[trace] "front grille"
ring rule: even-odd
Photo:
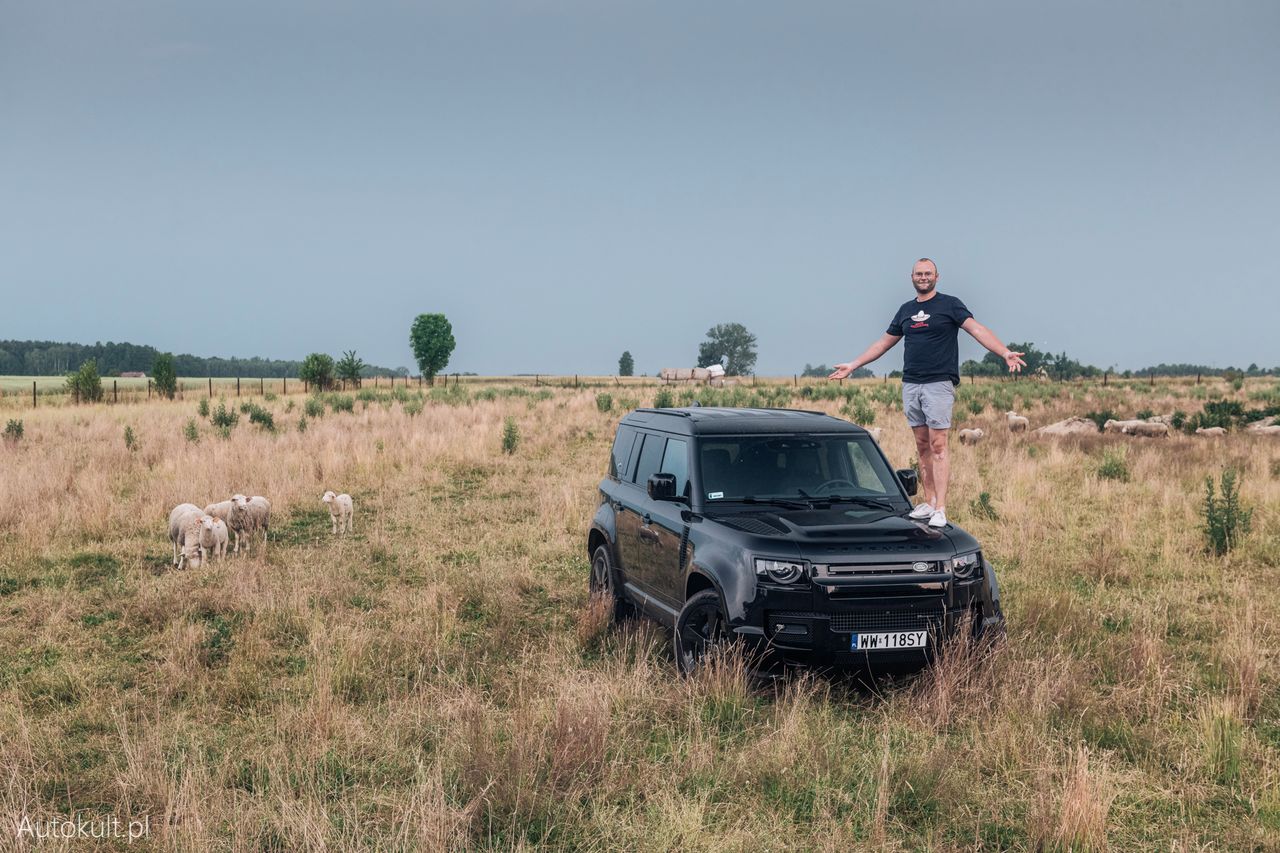
[[[836,633],[859,633],[913,631],[926,630],[936,634],[942,625],[943,613],[940,609],[928,611],[904,609],[890,609],[886,610],[843,612],[827,614],[796,612],[774,612],[769,615],[771,620],[792,618],[829,620],[829,631]]]
[[[891,563],[889,564],[836,564],[828,565],[819,569],[818,574],[837,577],[865,574],[917,574],[913,563]],[[939,570],[937,561],[924,561],[929,564],[925,572],[932,573]]]

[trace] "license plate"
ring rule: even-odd
[[[851,640],[851,651],[871,651],[922,648],[925,646],[926,631],[907,631],[906,632],[853,634]]]

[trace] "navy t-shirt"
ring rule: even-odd
[[[960,299],[938,292],[924,303],[913,300],[903,304],[898,310],[888,328],[886,333],[904,338],[904,359],[903,382],[924,383],[947,381],[960,384],[957,334],[962,324],[973,316]]]

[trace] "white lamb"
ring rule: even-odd
[[[965,428],[958,431],[959,439],[962,444],[972,445],[982,441],[985,435],[981,428]]]
[[[238,554],[239,536],[245,536],[245,549],[248,553],[254,536],[261,531],[264,547],[266,542],[269,525],[270,503],[266,498],[259,496],[248,498],[241,494],[235,494],[232,499],[234,505],[227,525],[238,532],[236,553]]]
[[[190,516],[200,517],[202,511],[196,506],[189,503],[183,503],[174,507],[169,516],[168,534],[173,547],[172,565],[180,567],[182,562],[181,553],[184,538],[183,534],[186,526],[186,522]]]
[[[350,533],[353,515],[353,500],[349,494],[336,494],[331,490],[325,492],[321,501],[327,505],[331,517],[332,527],[332,532],[335,536],[341,532]]]
[[[1200,427],[1195,430],[1195,434],[1213,437],[1218,437],[1225,436],[1226,432],[1225,428],[1221,427],[1207,427],[1209,428]]]
[[[1123,429],[1124,434],[1147,437],[1169,437],[1169,428],[1167,424],[1159,423],[1139,422],[1139,423],[1128,425]]]
[[[1029,420],[1025,417],[1019,415],[1012,411],[1006,413],[1006,417],[1009,428],[1011,432],[1025,432],[1029,426]]]
[[[234,501],[229,499],[216,503],[210,504],[204,508],[204,513],[224,522],[228,529],[229,534],[234,534],[238,550],[239,531],[231,528],[230,520]]]
[[[1144,423],[1144,421],[1137,419],[1122,420],[1108,419],[1103,426],[1103,431],[1109,433],[1123,433],[1126,427],[1129,426]]]
[[[222,519],[206,514],[201,517],[201,528],[199,544],[207,560],[211,554],[220,560],[225,558],[228,541],[228,527]]]

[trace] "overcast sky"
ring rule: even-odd
[[[612,373],[628,348],[640,373],[692,363],[708,327],[736,320],[758,335],[761,375],[850,359],[881,333],[910,290],[911,261],[924,254],[939,260],[941,291],[957,295],[999,336],[1119,369],[1163,362],[1280,366],[1273,260],[1280,249],[1280,7],[1276,2],[802,2],[566,0],[334,3],[0,0],[0,338],[129,341],[199,355],[290,357],[355,348],[369,363],[412,366],[407,330],[417,312],[445,312],[458,340],[450,371]],[[901,365],[901,346],[875,365],[881,372]],[[983,352],[962,334],[962,359]]]

